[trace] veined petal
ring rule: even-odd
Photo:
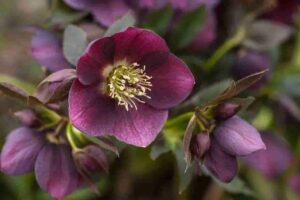
[[[204,162],[205,165],[208,169],[215,177],[224,182],[229,182],[236,176],[237,172],[237,164],[236,157],[228,154],[224,151],[223,150],[215,140],[216,139],[212,139],[211,146],[207,154],[206,155]]]
[[[136,110],[133,108],[128,111],[126,111],[124,107],[118,107],[117,112],[117,118],[112,135],[118,139],[126,143],[141,147],[146,147],[153,142],[161,130],[166,120],[167,120],[168,112],[167,110],[158,110],[148,105],[139,103],[137,106],[138,109]]]
[[[57,145],[48,143],[50,144],[45,145],[39,154],[36,161],[35,168],[36,178],[38,183],[44,191],[48,192],[51,196],[57,199],[61,199],[65,196],[69,194],[73,191],[78,187],[79,187],[82,182],[81,176],[77,171],[74,163],[72,157],[71,149],[65,145]]]
[[[145,99],[150,105],[156,108],[163,109],[167,109],[173,107],[178,104],[182,102],[191,92],[195,83],[193,75],[188,67],[178,58],[172,54],[168,53],[160,52],[149,54],[140,61],[141,65],[145,65],[147,74],[152,77],[151,81],[152,85],[149,95],[152,99]]]
[[[102,95],[100,90],[100,86],[96,85],[92,86],[91,85],[87,86],[82,85],[78,80],[75,80],[71,88],[69,95],[69,116],[71,121],[74,126],[85,133],[95,136],[99,136],[107,134],[112,132],[114,123],[116,122],[116,114],[115,109],[117,105],[115,101],[109,97]]]
[[[258,150],[265,149],[265,145],[262,140],[258,131],[251,125],[242,119],[236,116],[235,116],[220,124],[214,131],[214,136],[221,147],[228,153],[235,156],[243,156],[248,155]]]
[[[16,129],[9,134],[2,150],[1,157],[1,171],[7,174],[12,175],[20,175],[29,172],[33,170],[35,161],[38,154],[45,143],[42,133],[38,133],[31,129],[26,127],[23,127]]]

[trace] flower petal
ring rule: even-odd
[[[115,47],[115,44],[111,37],[105,37],[107,38],[103,38],[96,40],[90,44],[85,52],[80,58],[78,62],[77,71],[78,77],[81,83],[85,85],[93,84],[101,79],[103,71],[107,66],[112,65]]]
[[[291,151],[285,142],[280,139],[279,137],[274,134],[270,133],[265,133],[261,134],[263,141],[266,145],[266,149],[257,151],[245,157],[243,157],[243,159],[246,163],[247,164],[256,169],[260,172],[266,177],[268,178],[272,178],[282,174],[291,164],[293,159],[293,156]]]
[[[71,150],[68,146],[64,145],[57,145],[48,143],[50,144],[45,145],[39,154],[36,161],[35,168],[36,177],[37,181],[43,190],[48,192],[51,196],[57,199],[61,199],[65,196],[69,194],[77,188],[82,183],[80,174],[76,171],[75,165],[72,159],[72,155]]]
[[[158,110],[147,105],[143,104],[138,104],[138,110],[133,109],[133,108],[128,111],[122,106],[118,106],[114,100],[99,93],[97,86],[85,86],[76,80],[72,85],[69,98],[69,114],[72,124],[77,128],[87,134],[96,136],[107,135],[112,135],[123,142],[134,145],[144,147],[152,142],[158,134],[167,118],[167,110]]]
[[[92,85],[86,86],[82,85],[78,80],[75,80],[72,85],[69,95],[69,116],[72,123],[75,127],[87,134],[92,135],[98,136],[110,133],[112,132],[112,129],[116,119],[115,107],[117,106],[114,100],[101,94],[99,85],[91,86]]]
[[[72,66],[65,58],[63,54],[62,45],[60,40],[52,33],[41,29],[35,28],[31,30],[35,31],[35,34],[32,39],[32,43],[31,50],[33,57],[41,64],[39,65],[45,66],[48,70],[53,71],[51,72],[57,71],[62,69],[71,68]]]
[[[258,131],[251,125],[242,119],[236,116],[235,116],[225,121],[216,128],[214,132],[214,136],[221,147],[228,153],[232,155],[241,156],[248,155],[258,150],[265,149],[265,145],[262,140]]]
[[[37,156],[43,146],[45,141],[42,134],[35,131],[29,128],[25,127],[20,128],[16,129],[9,134],[2,150],[1,157],[1,170],[5,173],[11,175],[20,175],[31,171],[34,169],[34,165]]]
[[[172,54],[160,52],[149,54],[143,58],[140,62],[141,64],[146,66],[146,71],[148,75],[152,77],[151,81],[152,85],[151,91],[148,95],[152,98],[150,100],[144,99],[152,106],[161,109],[165,109],[173,107],[178,104],[182,102],[191,92],[195,82],[193,75],[187,66],[182,61]]]
[[[128,111],[123,107],[118,107],[117,112],[117,118],[112,135],[118,139],[128,144],[129,144],[141,147],[145,147],[152,143],[162,128],[166,120],[167,120],[168,112],[167,110],[158,110],[149,106],[145,104],[137,104],[138,110],[133,109],[133,108]]]
[[[146,55],[150,53],[157,52],[170,52],[164,40],[160,36],[153,32],[149,30],[136,28],[128,28],[126,31],[118,33],[112,36],[114,40],[116,45],[115,54],[115,61],[128,60],[126,61],[130,63],[137,62]]]
[[[236,176],[237,172],[237,162],[235,157],[226,153],[213,138],[211,144],[211,146],[208,152],[205,157],[204,164],[213,175],[220,180],[224,182],[229,182]]]
[[[108,27],[109,26],[115,21],[119,18],[121,17],[129,11],[129,7],[122,1],[124,0],[111,0],[107,1],[97,1],[97,4],[91,8],[90,9],[96,20],[104,26]]]

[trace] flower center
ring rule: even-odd
[[[145,72],[145,65],[143,68],[139,68],[139,64],[134,63],[128,66],[121,65],[114,69],[108,79],[108,86],[109,96],[118,101],[118,105],[124,106],[128,112],[129,108],[134,108],[137,110],[136,102],[145,103],[142,99],[144,97],[151,99],[151,97],[147,95],[147,92],[151,90],[152,85],[150,81],[152,77],[147,75]]]

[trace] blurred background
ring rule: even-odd
[[[187,179],[180,171],[182,164],[178,159],[178,154],[161,145],[161,141],[168,140],[168,135],[160,136],[154,144],[145,149],[126,146],[122,151],[119,158],[112,161],[109,174],[97,177],[101,195],[97,197],[89,188],[83,188],[70,195],[66,200],[153,200],[194,200],[198,199],[211,200],[227,199],[242,200],[293,200],[300,199],[300,107],[300,13],[298,9],[300,1],[296,0],[231,0],[209,1],[202,1],[192,8],[185,10],[172,4],[166,7],[152,8],[139,6],[138,1],[126,1],[135,16],[138,26],[152,29],[166,39],[172,51],[184,60],[193,71],[197,82],[191,98],[198,106],[207,101],[218,91],[222,90],[230,79],[237,79],[268,68],[267,75],[242,95],[252,95],[257,100],[245,111],[240,114],[262,132],[263,139],[269,149],[264,152],[259,152],[246,158],[239,159],[239,175],[232,183],[223,184],[206,175],[202,176],[193,175]],[[32,90],[48,73],[31,54],[31,41],[34,33],[27,31],[28,27],[37,26],[51,30],[61,35],[65,27],[71,23],[80,27],[87,33],[89,40],[102,37],[106,27],[96,22],[89,12],[74,10],[61,1],[33,0],[0,0],[0,82],[10,81]],[[33,173],[16,177],[11,177],[0,173],[0,186],[1,200],[46,200],[51,198],[48,194],[43,192],[37,184]],[[17,101],[9,98],[0,93],[0,145],[4,143],[6,135],[19,125],[13,114],[24,106]],[[198,6],[206,5],[205,18],[198,16],[201,11]],[[169,116],[174,117],[178,110],[174,109]],[[177,23],[184,17],[183,23]]]

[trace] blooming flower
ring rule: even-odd
[[[104,0],[64,0],[64,2],[70,6],[75,9],[89,11],[87,12],[91,12],[95,19],[97,21],[101,24],[106,27],[110,25],[117,19],[125,14],[129,9],[126,3],[122,0],[108,0],[110,1]]]
[[[287,144],[283,141],[277,136],[271,133],[262,133],[261,136],[266,146],[266,150],[260,150],[250,155],[243,158],[246,164],[250,165],[252,167],[262,173],[265,177],[269,178],[273,178],[277,176],[282,174],[291,164],[293,157],[291,150],[288,148]]]
[[[203,161],[204,164],[211,173],[219,179],[224,182],[228,182],[233,179],[237,172],[237,157],[242,156],[248,155],[252,153],[261,149],[265,149],[265,145],[261,139],[260,135],[256,129],[245,121],[235,115],[219,124],[209,136],[208,140],[208,135],[200,137],[197,135],[192,139],[190,148],[193,156],[198,159]],[[209,134],[207,133],[200,133],[203,134]],[[194,144],[197,143],[197,146]]]
[[[271,59],[265,54],[257,52],[251,51],[246,51],[248,52],[243,52],[239,55],[237,55],[234,61],[233,68],[232,70],[234,78],[237,80],[258,72],[269,69],[271,69]],[[268,80],[270,74],[269,70],[262,78],[250,87],[250,89],[258,89],[266,84]]]
[[[43,29],[35,28],[30,29],[36,34],[32,37],[31,51],[33,56],[41,65],[46,67],[48,70],[53,71],[51,72],[57,71],[62,69],[71,68],[72,66],[66,59],[63,54],[62,45],[62,41],[52,33]]]
[[[41,188],[49,193],[53,197],[57,199],[61,199],[81,185],[82,179],[73,162],[71,148],[67,145],[60,145],[48,142],[45,137],[45,133],[38,132],[28,127],[21,127],[12,131],[7,138],[2,150],[1,157],[1,171],[9,175],[21,175],[34,170],[36,175],[36,179]]]
[[[83,132],[95,136],[99,136],[109,134],[126,143],[138,146],[144,147],[150,144],[158,134],[167,118],[169,108],[176,106],[188,96],[192,89],[194,84],[194,79],[192,73],[184,63],[174,55],[170,53],[168,48],[164,40],[154,33],[147,30],[135,28],[128,28],[126,31],[118,33],[110,37],[106,37],[92,42],[79,60],[77,68],[77,73],[78,79],[74,81],[70,91],[69,100],[69,113],[70,119],[74,126]]]

